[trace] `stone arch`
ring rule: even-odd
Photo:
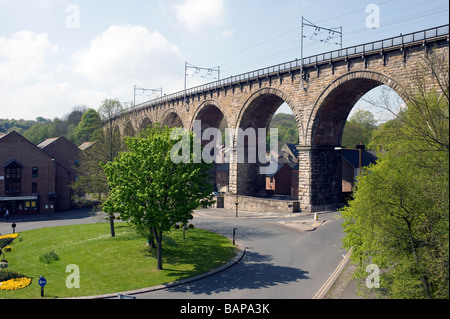
[[[289,105],[297,122],[299,130],[299,136],[303,136],[303,126],[299,115],[296,110],[296,106],[289,96],[281,90],[274,88],[262,88],[251,95],[246,101],[241,109],[236,121],[235,126],[237,128],[251,127],[248,125],[241,125],[249,120],[249,123],[255,124],[255,122],[264,123],[266,128],[270,124],[269,120],[267,124],[263,119],[261,122],[261,118],[268,117],[266,118],[271,119],[276,110],[285,102]],[[255,113],[258,106],[263,106],[264,110],[259,110],[259,119],[254,120],[248,119],[249,114],[253,113],[252,108],[254,108]],[[265,111],[269,111],[270,116],[269,117]]]
[[[341,146],[343,132],[348,115],[358,100],[365,94],[374,88],[384,84],[395,91],[398,86],[394,80],[380,73],[368,71],[352,71],[336,79],[324,89],[314,104],[307,123],[306,137],[299,149],[299,198],[301,209],[311,211],[334,209],[342,204],[342,163],[341,152],[336,147]]]
[[[136,132],[134,128],[133,127],[132,123],[129,121],[128,121],[125,126],[123,131],[123,135],[126,136],[135,136]]]
[[[199,119],[202,120],[202,128],[213,127],[217,127],[218,129],[221,122],[223,118],[226,122],[228,127],[228,120],[223,108],[217,101],[213,100],[207,100],[202,103],[196,110],[193,116],[189,127],[192,132],[193,129],[194,121]],[[205,127],[203,127],[203,122],[205,122]]]
[[[184,128],[184,124],[181,117],[180,116],[174,108],[170,108],[163,116],[162,125],[165,126],[169,126],[167,127],[172,128],[179,127]]]
[[[291,98],[286,93],[279,89],[273,88],[262,88],[255,92],[246,100],[236,120],[235,127],[241,129],[245,132],[249,128],[255,129],[256,141],[255,145],[249,145],[250,137],[243,137],[243,149],[239,151],[238,142],[239,137],[236,133],[235,140],[235,145],[237,148],[237,152],[243,151],[244,157],[243,163],[238,160],[236,168],[237,175],[234,186],[234,190],[238,195],[259,196],[266,196],[266,175],[262,173],[260,169],[262,165],[257,155],[256,163],[252,163],[248,160],[251,152],[260,152],[263,147],[265,152],[266,145],[258,145],[257,133],[257,129],[262,128],[267,129],[275,113],[282,104],[286,102],[291,109],[297,123],[299,136],[303,135],[302,123],[298,114],[296,106]]]
[[[140,125],[140,130],[144,130],[148,128],[148,126],[154,125],[153,124],[152,120],[149,117],[145,116]]]
[[[380,73],[368,71],[356,71],[345,74],[328,85],[317,100],[314,106],[307,123],[306,138],[303,145],[318,146],[340,146],[343,132],[347,117],[358,100],[369,91],[381,85],[385,85],[397,92],[398,84],[390,78]]]
[[[209,144],[213,145],[216,144],[210,152],[211,157],[214,158],[213,162],[213,166],[210,172],[211,177],[210,181],[213,185],[214,191],[223,192],[228,191],[229,183],[229,163],[226,163],[224,149],[222,146],[222,141],[224,137],[225,130],[228,126],[228,120],[220,104],[214,100],[206,100],[197,108],[192,118],[190,126],[190,130],[197,134],[199,128],[194,126],[196,120],[201,120],[200,134],[202,137],[201,142],[203,146],[207,146]],[[214,136],[208,136],[210,137],[203,136],[203,132],[209,128],[215,128],[220,130],[220,134],[216,134],[214,130]]]

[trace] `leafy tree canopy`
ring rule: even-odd
[[[126,137],[127,151],[122,153],[113,161],[103,166],[111,189],[110,195],[103,205],[104,211],[108,213],[120,213],[122,218],[128,221],[141,230],[145,227],[152,232],[157,242],[158,269],[162,269],[162,233],[168,230],[177,223],[187,223],[192,217],[192,213],[199,205],[211,202],[212,185],[208,182],[210,178],[208,172],[212,166],[204,163],[193,163],[191,154],[191,162],[175,164],[171,158],[171,150],[178,143],[182,142],[181,138],[171,139],[171,130],[167,128],[153,128],[146,129],[139,137]],[[189,141],[192,146],[193,134],[186,132]]]
[[[382,271],[380,285],[386,295],[393,298],[449,298],[449,119],[448,82],[438,81],[442,90],[429,92],[425,80],[421,75],[432,70],[438,79],[448,79],[448,58],[446,68],[437,67],[435,57],[431,54],[413,80],[411,86],[403,92],[408,97],[406,108],[399,113],[395,119],[385,124],[375,135],[371,147],[379,151],[379,160],[376,165],[370,167],[358,182],[354,198],[342,211],[344,219],[343,227],[346,235],[343,241],[345,249],[353,248],[352,258],[358,266],[356,277],[363,279],[367,277],[366,266],[376,264]]]

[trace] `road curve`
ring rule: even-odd
[[[313,231],[305,231],[283,225],[278,222],[290,220],[289,215],[284,216],[252,213],[240,213],[240,217],[236,219],[233,212],[215,209],[197,211],[192,222],[195,226],[221,234],[231,239],[233,228],[237,228],[236,238],[246,249],[246,254],[236,265],[212,276],[171,288],[134,295],[139,299],[308,299],[312,299],[325,283],[347,253],[341,246],[342,231],[341,226],[342,221],[336,212],[318,214],[323,224]],[[0,222],[0,233],[11,233],[11,223],[16,222],[18,232],[31,229],[98,222],[102,217],[98,215],[92,216],[86,209],[66,214],[57,214],[51,219],[42,216]],[[312,216],[300,214],[292,216],[292,221],[311,220]]]

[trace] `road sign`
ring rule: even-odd
[[[47,280],[43,277],[41,276],[38,282],[38,284],[42,287],[43,287],[47,284]]]

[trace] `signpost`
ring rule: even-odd
[[[44,288],[47,283],[47,281],[42,275],[39,279],[38,283],[41,288],[41,297],[44,297]]]

